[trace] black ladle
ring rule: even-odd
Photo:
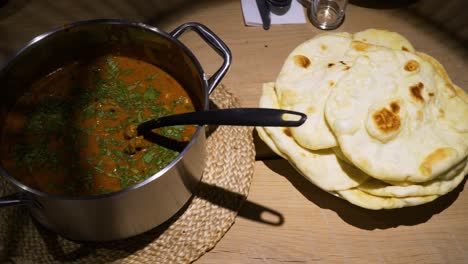
[[[296,127],[301,125],[306,121],[307,117],[305,114],[299,112],[286,110],[265,108],[233,108],[229,109],[224,109],[204,111],[194,112],[165,116],[157,119],[153,119],[142,123],[136,128],[139,135],[142,135],[153,129],[161,127],[179,125],[222,125],[245,126],[269,126],[292,127]]]

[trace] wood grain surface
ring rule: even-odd
[[[302,177],[284,160],[277,158],[257,137],[256,144],[258,161],[250,193],[234,225],[215,248],[200,258],[196,263],[441,263],[468,263],[468,195],[464,189],[464,183],[451,193],[431,203],[417,207],[386,211],[372,211],[359,208],[318,189]],[[321,32],[309,23],[297,25],[273,25],[267,32],[260,27],[246,27],[243,22],[240,1],[188,1],[184,0],[156,1],[131,0],[33,1],[24,0],[10,1],[0,0],[0,62],[4,62],[15,51],[35,36],[57,26],[79,20],[99,18],[123,18],[152,24],[168,32],[185,22],[196,21],[204,24],[214,31],[231,49],[233,56],[231,69],[223,81],[240,99],[243,106],[254,107],[258,105],[262,83],[275,80],[285,58],[292,49],[302,42]],[[354,1],[348,6],[344,23],[337,31],[354,32],[369,28],[383,28],[401,33],[409,39],[417,49],[435,57],[445,66],[454,82],[464,89],[468,89],[468,54],[467,45],[468,27],[465,12],[467,5],[463,0],[441,1],[395,1],[391,4],[380,4],[376,1]],[[194,53],[207,73],[212,73],[222,64],[219,56],[194,33],[187,33],[180,38]]]

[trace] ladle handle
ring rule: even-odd
[[[181,114],[166,116],[160,118],[147,121],[139,125],[137,129],[139,134],[144,134],[144,132],[160,127],[179,125],[188,125],[192,124],[201,125],[222,125],[245,126],[270,126],[293,127],[299,126],[304,123],[307,118],[305,114],[298,112],[280,109],[260,108],[232,108],[230,109],[224,109],[207,111],[193,112]]]
[[[0,207],[10,206],[15,205],[25,205],[28,200],[25,199],[22,193],[16,193],[2,197],[0,197]]]

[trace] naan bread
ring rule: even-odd
[[[414,52],[415,50],[410,41],[398,33],[386,30],[380,29],[368,29],[363,31],[355,33],[353,36],[353,40],[376,45],[386,47],[397,50],[401,50],[405,51]]]
[[[434,200],[440,196],[435,195],[416,197],[397,198],[393,197],[385,197],[375,196],[362,191],[357,189],[351,189],[349,190],[339,191],[337,192],[339,195],[353,204],[365,208],[373,210],[390,209],[394,209],[399,208],[419,205],[430,202]]]
[[[431,64],[436,70],[444,79],[447,83],[445,88],[450,89],[455,93],[466,103],[468,104],[468,95],[464,90],[453,83],[447,72],[441,63],[430,55],[420,52],[416,52],[417,55]]]
[[[337,147],[333,147],[332,149],[336,156],[341,160],[349,164],[354,166],[350,160],[348,160],[344,154],[338,146]]]
[[[289,129],[293,136],[301,146],[313,150],[326,149],[337,145],[336,140],[325,122],[323,110],[330,91],[338,81],[346,72],[352,60],[344,58],[344,54],[351,44],[352,39],[350,34],[336,33],[322,34],[300,45],[288,56],[276,81],[275,88],[281,108],[297,111],[305,113],[308,117],[306,121],[302,126]]]
[[[324,109],[325,103],[333,87],[350,68],[356,58],[371,47],[368,43],[396,49],[415,51],[407,39],[397,33],[384,30],[370,29],[352,35],[348,33],[323,33],[301,44],[289,54],[276,81],[276,90],[281,108],[302,112],[308,115],[307,121],[300,127],[294,127],[290,129],[293,136],[300,145],[311,150],[316,150],[334,147],[337,143],[324,118]]]
[[[443,66],[435,59],[426,54],[417,52],[408,40],[400,34],[384,30],[370,29],[353,34],[345,33],[323,33],[301,44],[287,58],[275,83],[264,84],[260,107],[289,109],[306,113],[309,119],[302,126],[294,128],[256,127],[260,137],[275,153],[289,161],[293,167],[318,187],[336,194],[356,205],[373,210],[399,208],[427,203],[451,191],[462,182],[468,171],[468,95],[452,82]]]
[[[387,184],[374,178],[370,178],[359,186],[358,189],[371,195],[387,197],[413,197],[433,195],[443,195],[455,189],[463,180],[468,171],[468,166],[466,160],[465,160],[450,170],[447,174],[455,172],[456,176],[448,180],[439,177],[431,181],[419,184],[414,184],[406,186],[396,186]]]
[[[279,151],[279,150],[276,145],[266,132],[263,127],[256,127],[256,129],[258,133],[259,136],[271,150],[279,156],[283,158],[283,159],[287,159],[285,155]]]
[[[339,160],[334,154],[332,150],[311,151],[304,148],[297,144],[289,132],[289,128],[273,127],[264,127],[263,129],[266,134],[263,134],[264,137],[269,136],[265,142],[270,146],[273,142],[278,154],[284,157],[302,174],[309,180],[317,186],[327,191],[344,190],[355,187],[366,180],[368,176],[358,169]],[[263,92],[260,101],[260,107],[267,108],[278,108],[278,104],[274,88],[274,83],[268,83],[263,85]]]
[[[384,181],[399,181],[422,182],[430,181],[460,162],[468,155],[468,106],[454,90],[447,88],[449,84],[434,68],[431,64],[412,53],[373,46],[365,55],[358,57],[349,71],[333,89],[326,103],[325,112],[327,121],[338,140],[340,147],[344,154],[352,163],[371,176]]]

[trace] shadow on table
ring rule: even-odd
[[[106,242],[84,242],[69,240],[47,229],[31,217],[31,218],[40,237],[35,243],[35,247],[41,247],[37,244],[41,239],[45,247],[42,252],[36,252],[37,256],[47,256],[60,263],[65,262],[96,263],[96,264],[107,263],[128,257],[143,249],[156,240],[173,224],[177,221],[190,205],[192,198],[175,215],[165,222],[157,227],[150,230],[142,234],[132,237],[126,239]]]
[[[274,153],[259,136],[257,130],[254,129],[253,134],[255,149],[256,156],[255,157],[256,160],[269,160],[280,159],[281,157]]]
[[[401,8],[406,7],[419,1],[421,0],[394,0],[390,1],[372,0],[349,0],[349,3],[358,6],[367,8],[382,9],[388,9]]]
[[[379,5],[387,6],[395,10],[387,10],[398,20],[403,21],[418,28],[422,35],[428,35],[440,43],[445,46],[446,50],[450,50],[453,53],[462,56],[467,60],[468,54],[466,47],[468,43],[468,32],[465,30],[468,26],[468,21],[464,13],[459,10],[467,10],[468,6],[468,1],[462,0],[453,0],[449,3],[445,1],[435,0],[414,1],[410,0],[392,1],[377,1],[355,0],[350,2],[363,7],[374,8],[378,8]],[[418,50],[424,49],[423,43],[415,47]],[[406,36],[411,40],[414,36]],[[397,3],[402,3],[399,7]],[[377,6],[369,5],[371,3]]]
[[[208,0],[199,1],[189,0],[174,0],[170,1],[148,0],[107,0],[97,1],[91,0],[69,1],[62,1],[44,0],[40,1],[22,0],[0,0],[0,64],[3,59],[9,58],[16,51],[36,36],[65,24],[83,20],[111,18],[139,21],[159,27],[163,26],[170,22],[182,17],[196,9],[201,9],[207,6],[217,4],[222,4],[224,1]],[[175,28],[167,28],[168,32]]]
[[[458,10],[466,10],[468,7],[468,1],[462,0],[457,0],[451,1],[449,5],[443,1],[435,0],[425,0],[407,9],[392,11],[392,15],[397,19],[406,21],[409,24],[419,29],[422,35],[430,36],[430,38],[441,44],[445,50],[456,56],[468,61],[468,32],[466,29],[468,24],[465,13]],[[441,61],[447,69],[450,76],[453,61],[442,56],[438,57],[437,54],[431,54]],[[415,40],[415,49],[425,52],[424,42],[418,44]],[[428,50],[429,54],[432,52]]]
[[[432,216],[441,212],[450,206],[457,198],[464,187],[465,180],[453,191],[429,203],[417,206],[398,209],[386,210],[379,210],[377,211],[365,209],[354,205],[345,200],[330,194],[320,189],[308,181],[288,164],[286,160],[272,160],[268,161],[263,161],[267,167],[286,178],[302,195],[315,204],[324,209],[329,209],[334,211],[346,222],[359,228],[368,230],[393,228],[402,225],[407,226],[416,225],[428,221]]]
[[[284,216],[277,211],[257,203],[246,200],[246,197],[240,194],[212,185],[201,182],[199,187],[203,190],[196,196],[224,208],[234,211],[238,210],[238,216],[254,221],[268,225],[279,226],[284,223]],[[242,201],[239,203],[236,201]]]
[[[356,6],[374,9],[395,9],[393,10],[387,10],[398,16],[399,20],[404,20],[411,24],[417,24],[422,33],[427,33],[436,34],[438,37],[443,36],[442,43],[449,42],[454,40],[461,43],[465,47],[468,40],[468,35],[465,29],[468,25],[468,21],[465,16],[464,12],[459,11],[468,9],[468,2],[464,0],[441,1],[439,0],[394,0],[390,1],[372,0],[350,0],[349,3]]]
[[[0,19],[8,17],[14,14],[19,11],[27,5],[32,0],[0,0]]]
[[[349,0],[349,4],[367,8],[382,9],[388,9],[401,8],[406,7],[419,1],[421,0],[394,0],[390,1],[374,0]],[[311,0],[297,0],[300,4],[306,8],[310,8],[311,2]]]
[[[45,228],[40,224],[34,220],[32,220],[36,230],[39,234],[40,239],[36,238],[35,247],[41,251],[34,253],[37,257],[46,255],[55,261],[64,262],[69,262],[78,261],[81,263],[106,263],[127,257],[143,249],[156,240],[185,213],[192,202],[193,197],[177,214],[164,223],[157,227],[137,236],[122,240],[106,242],[88,242],[70,241]],[[216,186],[201,182],[199,188],[195,197],[203,199],[224,208],[234,211],[240,210],[238,216],[262,223],[277,226],[284,224],[284,217],[276,211],[256,203],[248,201],[245,196],[239,194]],[[25,241],[20,242],[20,238],[17,234],[23,232],[22,230],[29,221],[29,216],[25,208],[10,208],[18,211],[16,217],[7,217],[12,223],[5,223],[10,226],[11,235],[5,238],[4,244],[9,246],[4,253],[1,249],[0,260],[2,260],[2,255],[7,256],[15,255],[15,251],[17,247],[24,247]]]

